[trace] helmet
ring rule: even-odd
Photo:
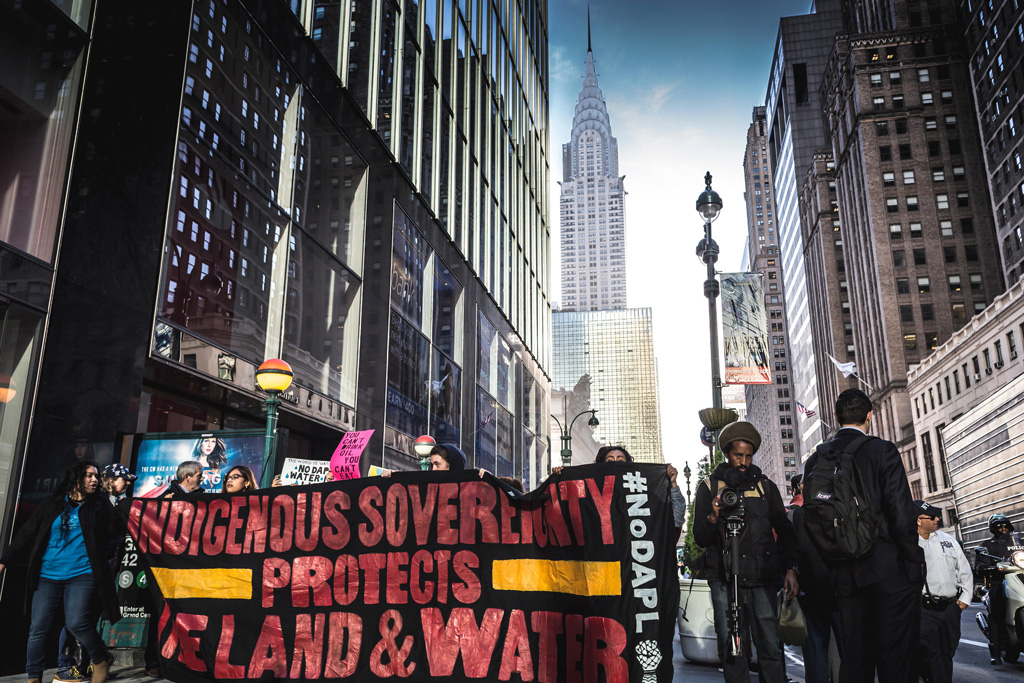
[[[1014,527],[1011,521],[1003,514],[997,513],[990,516],[988,525],[989,527],[990,533],[998,535],[998,527],[1004,525],[1008,525],[1011,532],[1014,531]]]

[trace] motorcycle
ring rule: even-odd
[[[990,617],[1003,619],[1008,641],[1000,646],[1002,659],[1006,662],[1015,662],[1024,648],[1024,545],[1009,546],[1009,557],[996,557],[979,549],[975,550],[976,554],[995,561],[996,565],[986,572],[990,581],[1003,581],[1006,598],[1006,606],[1004,614],[991,615],[990,598],[988,592],[981,600],[986,609],[978,613],[975,618],[979,628],[988,640],[992,643],[992,636],[990,632]]]

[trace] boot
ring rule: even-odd
[[[990,665],[994,666],[1001,665],[1003,662],[1001,658],[1000,648],[995,645],[990,643],[989,647],[990,653]]]
[[[113,660],[113,655],[109,654],[104,660],[98,663],[93,663],[93,670],[91,679],[91,683],[105,683],[108,677],[110,666]]]

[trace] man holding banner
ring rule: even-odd
[[[398,676],[424,680],[534,680],[545,683],[567,680],[656,683],[671,680],[674,619],[679,597],[668,481],[664,466],[598,464],[566,470],[523,498],[509,498],[493,477],[473,471],[395,472],[391,478],[370,478],[258,491],[249,495],[200,495],[174,500],[135,499],[128,524],[167,602],[157,622],[162,674],[182,683],[266,676],[302,681],[336,678],[364,681]]]

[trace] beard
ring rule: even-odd
[[[725,482],[729,487],[736,488],[740,488],[748,485],[752,485],[756,483],[757,479],[756,475],[749,468],[742,470],[736,467],[730,467],[725,473],[724,478]]]

